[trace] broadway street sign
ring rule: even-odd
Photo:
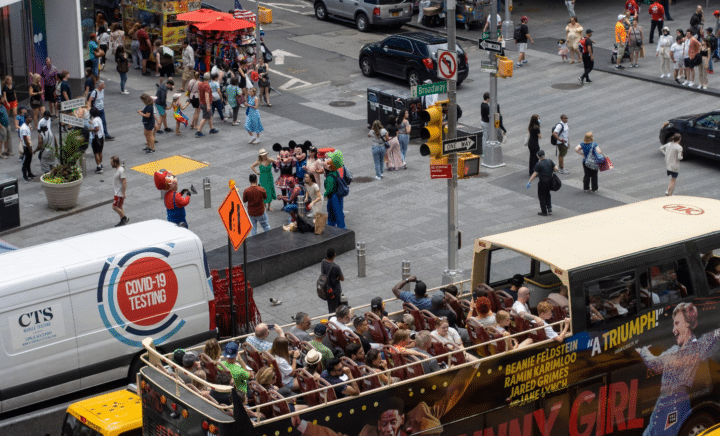
[[[412,97],[415,98],[422,97],[427,95],[438,94],[447,92],[447,82],[442,81],[428,84],[424,84],[413,87],[411,91]]]

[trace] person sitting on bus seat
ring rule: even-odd
[[[383,385],[389,385],[392,380],[391,380],[387,374],[381,373],[388,369],[387,361],[382,358],[382,353],[377,349],[371,349],[366,353],[365,360],[365,364],[378,374],[378,376]]]
[[[219,362],[222,352],[221,348],[216,338],[211,338],[206,341],[203,352],[206,355],[214,362]]]
[[[239,347],[236,341],[231,341],[226,344],[225,351],[225,360],[221,362],[221,365],[225,367],[230,373],[234,382],[236,388],[243,393],[247,393],[247,382],[252,376],[252,371],[247,369],[242,361],[237,360],[237,356]]]
[[[182,360],[182,367],[191,374],[198,370],[202,370],[199,358],[195,352],[190,351],[185,353]],[[180,379],[187,384],[189,384],[194,380],[184,371],[178,371]]]
[[[462,347],[462,340],[458,332],[454,329],[450,327],[447,318],[441,317],[436,320],[436,329],[431,333],[432,337],[444,344],[447,343]]]
[[[274,356],[275,360],[282,375],[282,383],[283,387],[278,390],[285,397],[293,395],[291,390],[299,390],[299,386],[294,374],[299,362],[301,351],[298,349],[290,352],[289,347],[289,341],[283,337],[277,337],[274,341],[271,349],[269,353]]]
[[[232,396],[230,392],[221,392],[214,390],[210,391],[209,396],[216,400],[219,404],[223,405],[232,405]],[[216,376],[215,384],[222,386],[234,386],[234,382],[231,373],[218,373],[217,378]]]
[[[384,317],[388,315],[388,313],[385,309],[385,305],[383,301],[382,297],[374,297],[371,301],[371,312],[377,316],[382,319]]]
[[[312,326],[312,322],[308,314],[304,312],[298,312],[294,319],[296,325],[291,328],[290,333],[297,337],[301,341],[310,342],[312,339],[306,331]]]
[[[481,297],[474,301],[475,303],[472,314],[483,326],[494,326],[496,323],[496,315],[492,312],[491,308],[491,304],[490,300],[486,297]]]
[[[334,316],[329,319],[329,322],[333,324],[333,326],[342,331],[352,332],[351,328],[346,325],[352,321],[353,315],[351,311],[347,305],[341,305],[337,307]]]
[[[269,332],[268,325],[264,323],[259,323],[255,328],[254,335],[251,335],[246,338],[246,342],[250,344],[259,352],[265,351],[269,351],[272,347],[272,342],[268,341]],[[277,333],[278,337],[284,337],[284,333],[281,327],[277,323],[274,327],[275,332]]]
[[[309,350],[304,359],[304,369],[313,376],[314,379],[319,379],[323,369],[322,362],[322,354],[316,350]]]
[[[196,388],[202,396],[206,397],[210,397],[211,388],[205,384],[192,378],[192,380],[190,384]],[[204,381],[207,381],[206,374],[203,370],[196,370],[193,374],[198,378]]]
[[[361,344],[355,343],[357,342],[352,342],[347,345],[345,351],[345,356],[346,356],[357,363],[357,365],[364,365],[365,352]]]
[[[429,374],[433,372],[440,371],[442,368],[435,358],[432,358],[428,351],[430,349],[432,340],[430,332],[423,330],[416,335],[414,351],[423,355],[422,366],[425,374]]]
[[[628,310],[620,303],[627,299],[627,295],[628,291],[623,288],[612,293],[607,301],[609,303],[614,306],[617,311],[617,316],[624,316],[628,314]]]
[[[591,304],[587,306],[587,307],[590,314],[591,321],[594,322],[598,322],[604,320],[603,316],[597,309],[593,304]]]
[[[404,313],[400,321],[398,321],[397,325],[399,329],[409,330],[409,336],[411,337],[416,336],[417,332],[414,325],[414,316],[408,313]]]
[[[507,331],[507,327],[511,324],[511,318],[509,313],[503,310],[499,310],[495,316],[496,321],[495,328],[502,333],[503,337],[508,337],[512,335]],[[519,342],[514,338],[509,338],[505,340],[506,344],[506,348],[511,349],[516,349],[525,347],[532,344],[533,342],[532,338],[527,338],[523,341]]]
[[[185,350],[183,349],[176,349],[173,354],[173,362],[180,366],[182,366],[182,361],[185,354]]]
[[[473,291],[472,296],[472,300],[476,300],[481,297],[485,297],[489,299],[494,297],[494,289],[485,283],[480,283]]]
[[[448,285],[441,289],[442,291],[450,294],[454,297],[458,298],[458,288],[454,285]]]
[[[526,287],[520,287],[517,292],[517,297],[515,302],[512,307],[511,311],[516,314],[521,315],[524,313],[530,313],[530,310],[527,303],[528,303],[530,296],[530,289]]]
[[[545,332],[548,339],[552,339],[561,343],[567,334],[570,324],[570,319],[566,317],[562,325],[562,330],[559,335],[546,321],[552,317],[552,304],[546,301],[542,301],[537,305],[538,316],[534,317],[538,325],[545,326]]]
[[[353,319],[354,334],[360,339],[364,352],[367,353],[371,347],[381,348],[381,345],[376,343],[371,342],[372,337],[369,332],[369,327],[367,319],[363,317],[358,316]]]
[[[407,279],[405,279],[394,286],[392,291],[395,297],[405,302],[408,302],[414,305],[419,310],[429,310],[431,307],[431,301],[427,294],[427,287],[425,283],[417,279],[417,276],[411,276]],[[402,287],[411,282],[415,282],[414,292],[412,293],[408,291],[402,291]]]
[[[566,286],[561,285],[558,292],[554,292],[549,294],[547,298],[553,301],[558,304],[561,308],[565,308],[569,306],[568,294],[568,290]]]
[[[329,348],[323,344],[323,340],[325,337],[327,332],[327,328],[324,324],[320,323],[315,325],[314,330],[314,338],[309,344],[322,354],[322,363],[324,367],[327,367],[327,363],[334,357],[334,355],[330,348]]]
[[[519,290],[522,286],[524,284],[525,278],[522,274],[515,274],[510,282],[511,287],[503,289],[508,294],[513,297],[513,300],[517,301],[519,294]]]
[[[453,310],[447,307],[443,293],[436,293],[431,299],[432,308],[428,310],[437,317],[447,317],[449,324],[449,326],[457,331],[461,338],[464,344],[470,344],[471,342],[469,334],[466,329],[462,328],[457,325],[457,315]]]
[[[356,383],[353,378],[350,368],[344,367],[339,358],[333,358],[330,361],[326,370],[321,374],[322,378],[332,384],[337,398],[343,398],[349,396],[357,396],[360,392]],[[348,384],[340,384],[351,379],[352,382]]]

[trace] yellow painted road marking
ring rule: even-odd
[[[152,175],[156,172],[162,169],[170,171],[175,175],[177,175],[197,170],[209,166],[209,164],[191,159],[187,157],[178,155],[166,158],[140,165],[131,168],[131,169],[145,174]]]

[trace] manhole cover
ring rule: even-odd
[[[573,90],[580,89],[582,86],[578,84],[568,83],[560,83],[551,85],[552,89],[565,90]]]
[[[353,178],[353,182],[360,183],[366,183],[374,181],[375,179],[374,177],[360,176],[356,176]]]
[[[328,62],[344,62],[345,60],[345,58],[341,57],[338,57],[329,59],[325,60]]]
[[[352,101],[334,101],[329,103],[330,106],[335,107],[350,107],[356,105],[356,103]]]

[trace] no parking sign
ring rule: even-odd
[[[442,79],[446,80],[450,80],[457,81],[457,73],[458,67],[456,54],[452,52],[443,50],[438,50],[437,65],[438,63],[438,74]]]

